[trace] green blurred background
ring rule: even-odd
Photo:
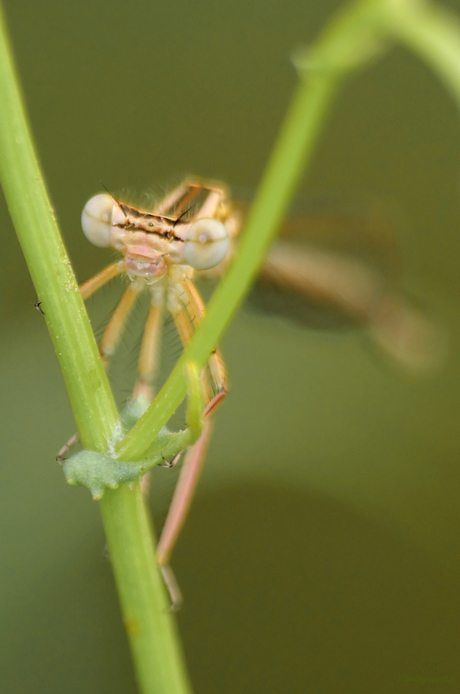
[[[378,358],[361,334],[308,331],[243,309],[221,344],[231,379],[231,394],[217,415],[215,435],[192,513],[172,561],[186,599],[178,620],[196,693],[402,692],[414,687],[400,678],[436,675],[439,692],[458,692],[458,619],[460,450],[458,417],[460,394],[459,321],[459,116],[443,87],[415,57],[397,48],[376,66],[352,78],[338,100],[301,192],[331,189],[388,196],[404,211],[407,221],[401,240],[405,288],[448,331],[450,351],[443,368],[429,378],[409,379]],[[176,183],[186,173],[221,179],[239,190],[255,190],[297,79],[288,57],[293,48],[313,39],[338,2],[235,0],[230,2],[58,1],[5,0],[5,8],[33,131],[52,199],[80,282],[108,263],[111,253],[91,247],[80,232],[79,217],[85,200],[100,189],[143,191]],[[67,487],[53,456],[75,429],[66,394],[44,321],[33,306],[36,299],[3,199],[0,204],[1,254],[1,543],[0,692],[131,694],[136,690],[97,508],[86,490]],[[102,322],[114,300],[109,289],[91,307],[95,327]]]

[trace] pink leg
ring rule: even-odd
[[[212,432],[211,419],[206,419],[203,433],[196,443],[188,450],[185,456],[179,480],[176,487],[168,514],[157,548],[157,558],[160,565],[168,564],[173,549],[188,513],[203,465]]]
[[[176,611],[181,608],[182,600],[181,591],[174,574],[169,564],[170,556],[187,517],[201,472],[206,455],[212,432],[212,421],[206,418],[203,433],[199,439],[186,453],[180,475],[157,548],[157,558],[171,601],[170,611]]]

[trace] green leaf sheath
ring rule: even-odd
[[[186,415],[187,428],[183,431],[168,433],[160,433],[148,449],[146,459],[136,462],[124,462],[102,453],[85,449],[64,461],[63,468],[65,476],[69,484],[75,486],[83,485],[88,488],[95,500],[101,499],[106,489],[116,489],[122,484],[129,484],[140,479],[149,469],[165,460],[173,457],[196,442],[203,430],[203,410],[204,406],[198,369],[195,364],[190,363],[186,365],[186,377],[188,388],[188,399]]]

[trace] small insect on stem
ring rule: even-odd
[[[173,190],[148,211],[121,202],[108,193],[96,195],[85,204],[81,220],[84,235],[96,246],[113,248],[123,256],[83,284],[79,289],[85,300],[115,277],[123,275],[129,280],[98,347],[106,368],[120,342],[130,314],[142,292],[149,293],[150,305],[143,335],[133,395],[122,417],[126,429],[133,425],[153,399],[158,369],[161,338],[165,313],[171,315],[183,346],[187,346],[205,314],[204,303],[193,280],[200,277],[219,279],[234,255],[241,223],[241,208],[231,203],[224,184],[189,179]],[[335,238],[328,225],[324,231],[320,218],[311,220],[310,241],[305,243],[281,240],[274,243],[261,270],[258,286],[265,296],[283,298],[282,303],[274,302],[284,316],[289,303],[305,308],[302,321],[308,326],[310,314],[331,316],[347,325],[364,328],[375,343],[403,366],[421,370],[436,358],[437,333],[428,321],[402,297],[385,272],[355,253],[360,235],[347,236],[346,229],[361,229],[351,216],[336,224],[341,245],[322,248],[315,241],[315,228],[321,231],[320,240]],[[200,416],[195,424],[195,438],[181,438],[178,447],[160,450],[164,467],[173,468],[177,463],[183,449],[187,449],[178,481],[157,549],[157,559],[171,597],[171,609],[176,609],[181,601],[180,590],[169,566],[170,557],[190,506],[212,433],[212,413],[228,392],[225,365],[218,350],[213,350],[204,369],[197,375]],[[58,462],[62,462],[68,449],[78,439],[76,435],[58,454]],[[148,475],[143,475],[142,489],[148,493]],[[94,492],[93,497],[103,493],[102,487]],[[377,224],[377,239],[383,236]],[[34,306],[44,314],[39,301]],[[369,239],[366,224],[364,238]],[[302,230],[309,227],[302,221]]]
[[[43,315],[45,315],[45,313],[41,307],[42,306],[42,302],[41,301],[37,301],[34,305],[35,308]]]
[[[205,314],[203,301],[193,282],[195,275],[220,274],[233,254],[234,242],[239,230],[240,216],[230,204],[225,186],[219,183],[205,183],[198,180],[188,180],[181,184],[149,211],[142,210],[117,200],[108,193],[96,195],[85,204],[81,220],[83,230],[87,238],[96,246],[113,248],[121,253],[122,258],[107,267],[79,288],[84,300],[116,276],[125,274],[129,282],[99,344],[100,355],[106,367],[120,342],[130,314],[142,292],[149,293],[150,305],[139,356],[137,381],[126,413],[132,426],[140,403],[147,404],[153,400],[155,382],[158,369],[160,345],[165,312],[171,315],[182,343],[185,348]],[[204,458],[211,428],[205,425],[202,444],[190,446],[182,467],[179,481],[160,541],[157,557],[171,595],[172,609],[178,607],[180,592],[168,566],[171,552],[186,516],[201,467],[195,460]],[[202,395],[205,420],[223,398],[227,389],[225,367],[219,352],[215,349],[198,379]],[[164,466],[170,468],[176,465],[181,455],[164,453]],[[58,454],[58,462],[62,462],[65,453],[77,437],[73,438]],[[148,477],[144,475],[142,490],[148,490]],[[121,415],[127,426],[128,418]]]
[[[170,469],[176,466],[176,465],[179,461],[182,455],[182,451],[179,453],[174,457],[170,460],[165,460],[167,459],[163,458],[164,462],[163,464],[159,464],[159,467]]]
[[[79,438],[78,434],[76,432],[69,440],[65,445],[61,448],[56,456],[55,460],[62,466],[64,459],[65,461],[65,456],[70,449],[78,442]]]

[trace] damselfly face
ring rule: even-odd
[[[208,270],[220,264],[228,252],[230,239],[225,223],[229,223],[232,234],[235,225],[230,215],[225,187],[213,186],[190,181],[175,190],[155,207],[154,212],[146,212],[119,201],[107,194],[97,195],[89,200],[82,213],[82,227],[87,238],[97,246],[109,246],[121,252],[124,258],[124,269],[131,280],[146,285],[154,285],[166,275],[176,272],[174,267],[183,266],[183,271],[187,276],[187,269]]]

